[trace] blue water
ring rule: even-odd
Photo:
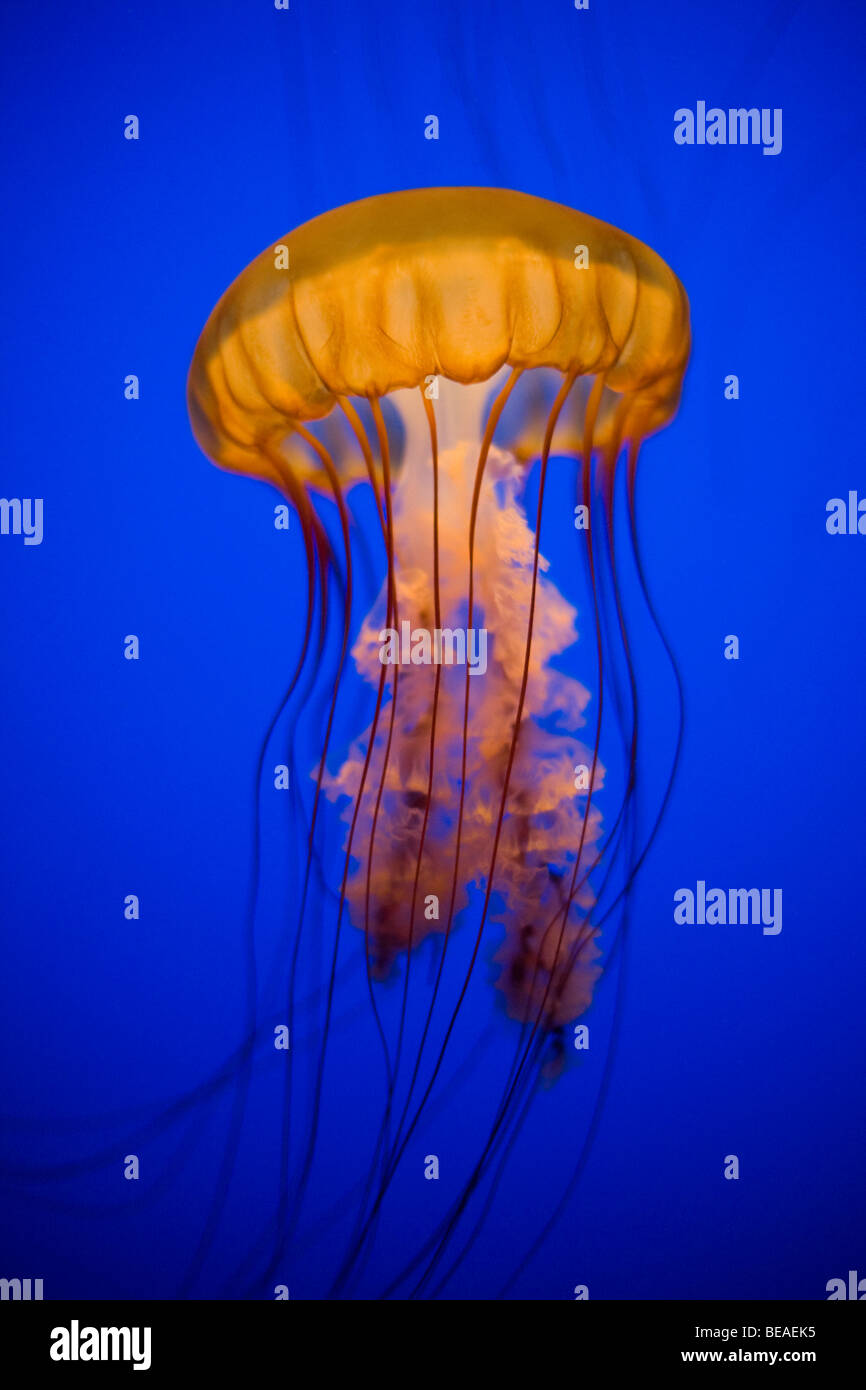
[[[219,1187],[246,1015],[247,924],[256,757],[297,659],[307,591],[300,526],[274,530],[275,493],[210,467],[191,438],[183,393],[194,342],[216,298],[262,247],[319,212],[369,194],[435,184],[510,186],[578,207],[645,240],[674,267],[690,295],[694,345],[680,413],[641,455],[638,505],[643,561],[656,609],[682,673],[686,709],[682,754],[668,811],[635,885],[621,946],[596,991],[589,1057],[536,1097],[485,1227],[446,1290],[455,1298],[493,1297],[521,1262],[585,1153],[580,1179],[549,1237],[508,1290],[511,1297],[566,1300],[583,1284],[592,1299],[824,1298],[827,1280],[866,1267],[863,1172],[863,710],[866,538],[826,534],[826,501],[866,487],[858,422],[862,413],[863,17],[854,7],[736,0],[726,6],[536,3],[315,3],[116,6],[5,5],[2,23],[8,202],[2,224],[5,294],[2,495],[45,499],[42,545],[0,535],[3,625],[0,707],[3,1052],[0,1276],[43,1278],[46,1297],[274,1297],[322,1297],[352,1229],[353,1207],[328,1210],[366,1174],[371,1126],[382,1116],[383,1060],[357,974],[337,989],[322,1120],[299,1243],[267,1267],[277,1219],[281,1100],[287,1059],[261,1034],[231,1185],[201,1262],[194,1257]],[[483,959],[452,1047],[445,1102],[410,1142],[354,1295],[376,1297],[458,1195],[484,1110],[514,1045]],[[301,713],[280,725],[265,765],[280,763],[294,731],[296,792],[280,801],[264,780],[261,902],[256,929],[261,1028],[280,1020],[304,853],[297,821],[325,712],[322,684]],[[783,151],[675,144],[673,111],[697,104],[783,109]],[[783,930],[674,924],[673,893],[697,884],[783,889]],[[643,629],[643,760],[657,793],[671,748],[673,687],[663,653]],[[333,901],[317,888],[304,960],[303,996],[329,958]],[[298,1021],[293,1053],[298,1099],[309,1099],[321,1002]],[[564,575],[575,533],[552,527],[543,544]],[[345,738],[361,683],[349,673]],[[140,896],[140,920],[124,920],[125,895]],[[140,401],[123,399],[128,373],[141,378]],[[140,116],[140,140],[122,138],[127,114]],[[127,634],[140,637],[140,660],[122,659]],[[429,1153],[441,1158],[438,1183],[422,1176]],[[726,635],[739,635],[739,661],[723,659]],[[740,400],[723,398],[727,374],[739,376]],[[440,117],[440,140],[423,139],[429,113]],[[123,1178],[128,1154],[140,1158],[139,1181]],[[228,1065],[230,1085],[199,1089]],[[724,1179],[727,1155],[739,1157],[739,1179]]]

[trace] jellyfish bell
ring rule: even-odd
[[[441,939],[440,971],[421,1006],[426,1018],[409,1092],[411,1096],[439,994],[446,947],[473,889],[484,899],[463,990],[445,1005],[441,1041],[422,1106],[434,1083],[482,943],[493,924],[501,935],[494,959],[501,1002],[528,1041],[551,1039],[544,1065],[556,1073],[563,1062],[562,1030],[589,1007],[599,971],[594,879],[623,815],[612,808],[607,839],[598,801],[605,777],[599,750],[605,640],[599,571],[613,560],[613,489],[619,457],[626,457],[630,507],[639,446],[676,414],[690,348],[688,304],[683,287],[659,256],[634,238],[572,208],[504,189],[435,188],[380,195],[329,211],[296,229],[258,256],[218,301],[198,341],[189,374],[188,403],[193,432],[204,453],[219,466],[274,483],[296,505],[303,524],[311,586],[325,582],[333,550],[319,515],[326,497],[339,509],[347,598],[343,648],[349,643],[353,552],[347,495],[360,485],[372,490],[384,563],[383,586],[351,643],[351,659],[376,700],[372,719],[357,730],[336,770],[327,763],[334,705],[318,762],[310,845],[323,796],[339,804],[346,828],[336,933],[345,911],[363,935],[367,972],[374,981],[405,961],[404,1018],[411,957],[429,935]],[[586,537],[594,603],[588,621],[599,689],[592,693],[555,663],[577,638],[577,611],[554,585],[539,537],[548,460],[566,454],[578,463],[580,496],[610,540],[606,551],[590,525]],[[526,512],[526,477],[532,462],[540,467],[535,517]],[[413,1125],[408,1098],[390,1154]],[[617,621],[631,673],[620,600],[613,581]],[[590,770],[587,786],[576,788],[573,771],[579,763]],[[628,787],[634,779],[636,711]]]
[[[188,401],[193,431],[202,449],[215,463],[260,477],[271,475],[262,454],[266,443],[285,440],[295,428],[328,415],[341,397],[381,398],[439,376],[464,385],[490,380],[503,365],[523,370],[546,367],[572,377],[604,374],[605,388],[628,401],[628,430],[640,439],[660,428],[675,414],[689,352],[688,305],[683,287],[661,258],[639,241],[583,213],[530,195],[501,189],[435,188],[380,195],[332,210],[301,226],[257,257],[217,302],[197,345],[189,376]],[[305,469],[295,455],[301,481],[328,491],[328,479],[311,459]],[[343,460],[345,483],[365,476],[349,453]],[[577,246],[588,247],[588,263],[574,266]]]

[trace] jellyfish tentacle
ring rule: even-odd
[[[599,857],[599,863],[606,852],[612,850],[599,891],[601,895],[610,876],[619,846],[620,828],[632,794],[634,775],[634,761],[636,753],[636,720],[632,725],[632,734],[627,753],[630,767],[626,790]],[[570,973],[591,938],[582,935],[576,940],[564,967],[560,972],[560,980],[554,995],[554,1004],[559,1000]],[[620,453],[624,421],[621,415],[612,433],[612,438],[605,451],[604,470],[608,477]],[[581,878],[576,879],[580,866],[580,849],[572,875],[572,884],[566,901],[561,908],[563,921],[567,921],[567,914],[578,891],[588,880],[589,869],[585,870]],[[592,432],[594,424],[594,412],[591,408],[588,412],[584,455],[592,454]],[[620,632],[624,645],[626,644],[624,621],[620,602],[618,606]],[[560,916],[558,911],[543,928],[543,936]],[[523,1040],[523,1029],[515,1055],[515,1065],[520,1054]],[[632,673],[633,709],[636,692]],[[535,987],[535,977],[528,997],[532,997]],[[536,975],[540,957],[536,954]],[[626,653],[631,671],[630,653]],[[608,499],[613,496],[608,489]]]
[[[627,461],[628,493],[630,501],[628,512],[630,542],[642,597],[657,635],[670,664],[677,692],[677,732],[674,751],[663,794],[647,838],[633,865],[626,882],[609,905],[602,916],[597,919],[597,926],[601,927],[617,906],[629,888],[650,849],[672,792],[681,751],[684,728],[684,694],[681,673],[669,641],[659,620],[646,583],[638,542],[633,500],[637,458],[640,446],[639,440],[629,439],[628,444]]]
[[[361,1220],[369,1198],[379,1152],[387,1153],[387,1134],[398,1076],[406,1022],[418,892],[433,797],[437,723],[442,672],[442,666],[435,667],[428,750],[427,788],[413,879],[406,948],[406,963],[397,1043],[392,1076],[374,1159],[361,1213]],[[439,631],[441,624],[439,513],[439,472],[438,437],[434,407],[424,390],[420,388],[430,438],[433,503],[433,588],[434,628]],[[420,1054],[416,1062],[416,1073],[420,1060]],[[428,1025],[432,1014],[428,1010]]]
[[[386,1101],[378,1139],[374,1147],[369,1176],[369,1187],[373,1184],[378,1163],[387,1146],[387,1132],[399,1064],[399,1041],[393,1061],[374,994],[370,952],[370,909],[372,880],[377,830],[383,795],[387,780],[398,707],[399,667],[394,666],[392,696],[388,729],[375,799],[368,844],[364,898],[365,965],[368,990],[384,1050],[386,1067]],[[396,568],[390,449],[387,432],[379,401],[372,397],[371,405],[382,467],[382,495],[384,503],[384,528],[387,564],[387,626],[398,626],[399,612],[396,579]],[[358,1228],[363,1218],[363,1205],[358,1216]],[[407,957],[407,983],[411,953]],[[371,733],[370,748],[374,746],[375,738]],[[358,792],[358,802],[360,807],[362,793]]]
[[[385,507],[387,559],[387,587],[389,599],[390,625],[397,627],[400,622],[396,578],[396,562],[390,454],[388,436],[379,401],[373,397],[371,404],[378,441],[383,472],[383,495]],[[398,703],[399,679],[399,665],[395,665],[393,671],[393,688],[388,731],[374,806],[368,847],[364,913],[364,925],[369,975],[370,907],[371,888],[376,837],[380,810],[388,774]],[[388,1071],[393,1078],[393,1064]]]
[[[479,950],[493,888],[497,856],[527,689],[538,580],[540,532],[546,471],[556,423],[577,377],[577,371],[566,374],[550,412],[542,451],[534,545],[533,570],[527,624],[527,634],[521,682],[493,842],[480,921],[467,971],[430,1080],[396,1157],[398,1161],[420,1117],[442,1064],[447,1046],[466,993]],[[479,1181],[491,1147],[499,1131],[508,1108],[501,1106],[483,1151],[464,1190],[464,1205]],[[468,626],[472,625],[472,597],[471,568],[474,527],[470,524],[470,598]],[[476,516],[482,466],[479,461],[473,505],[473,521]],[[467,669],[467,686],[464,713],[464,760],[468,710],[469,673]]]
[[[622,987],[624,972],[621,964],[618,971],[610,1039],[605,1060],[602,1078],[579,1156],[564,1192],[539,1233],[532,1242],[515,1269],[496,1295],[497,1299],[503,1298],[529,1263],[543,1246],[565,1210],[579,1181],[592,1148],[606,1100],[613,1068],[616,1041],[620,1023],[623,992]]]
[[[335,934],[334,962],[337,958],[353,842],[375,747],[386,682],[386,668],[383,664],[379,677],[376,704],[358,789],[356,795],[347,839]],[[386,523],[385,530],[388,559],[388,624],[396,620],[396,593],[393,581],[393,520],[391,515],[389,461],[387,434],[377,400],[370,401],[376,423],[383,466],[383,491]],[[372,987],[369,950],[369,923],[365,927],[365,957],[368,988],[390,1078],[390,1063],[387,1042]],[[302,1179],[304,1189],[307,1182],[315,1148],[317,1126],[309,1141]],[[281,1249],[287,1238],[285,1212],[282,1208],[277,1229],[284,1232],[279,1238]],[[321,1057],[317,1085],[317,1106],[321,1101],[321,1081],[323,1074],[323,1063]],[[296,1196],[293,1218],[299,1213],[300,1207]],[[322,1045],[322,1059],[327,1035],[325,1029]],[[331,992],[329,988],[328,1010],[331,1005]],[[320,766],[320,776],[324,763],[324,757]]]
[[[671,795],[682,750],[685,720],[685,703],[682,676],[671,645],[660,622],[646,581],[638,539],[636,521],[636,511],[634,503],[637,460],[640,446],[639,440],[633,439],[629,445],[627,460],[629,534],[642,596],[653,625],[668,659],[674,678],[677,695],[677,731],[671,765],[662,798],[648,838],[636,862],[634,872],[638,871],[653,843]]]
[[[494,880],[499,831],[504,813],[527,685],[537,582],[541,519],[546,469],[557,421],[577,376],[576,372],[566,376],[550,411],[542,447],[533,567],[533,585],[530,599],[527,638],[523,674],[500,809],[487,883],[481,925],[464,987],[465,991],[479,945]],[[544,1014],[544,1007],[551,985],[555,979],[568,910],[566,905],[560,937],[548,977],[548,982],[522,1062],[509,1077],[484,1149],[456,1207],[454,1216],[415,1291],[423,1287],[442,1255],[459,1217],[480,1180],[490,1152],[508,1115],[529,1051]],[[591,460],[595,412],[604,382],[599,377],[587,410],[586,423],[586,452]],[[599,712],[593,773],[597,758],[601,714]],[[583,826],[582,845],[588,819],[588,805]],[[542,948],[540,943],[536,959],[538,968]],[[579,867],[580,857],[578,853],[575,868]]]
[[[486,1170],[499,1147],[505,1148],[494,1183],[500,1182],[512,1147],[528,1115],[533,1098],[533,1079],[521,1082],[527,1093],[523,1101],[519,1096],[510,1134],[506,1126],[498,1126],[496,1132],[491,1134],[488,1153],[479,1162],[450,1208],[420,1249],[407,1261],[385,1287],[380,1296],[382,1300],[391,1296],[427,1260],[427,1266],[420,1274],[408,1298],[414,1299],[422,1292],[444,1255],[466,1207],[483,1179]],[[489,1199],[484,1205],[476,1224],[456,1258],[452,1267],[440,1282],[443,1286],[459,1265],[481,1230],[489,1210]]]
[[[370,949],[370,902],[376,835],[383,794],[387,779],[398,705],[399,669],[395,665],[389,723],[372,816],[368,845],[364,894],[365,967],[368,991],[384,1052],[386,1068],[386,1102],[378,1138],[373,1151],[366,1190],[368,1195],[375,1180],[375,1172],[380,1159],[387,1152],[387,1135],[399,1062],[399,1046],[393,1062],[374,993]],[[387,431],[379,402],[375,397],[370,400],[382,467],[382,494],[384,505],[384,533],[387,567],[387,612],[386,627],[397,626],[399,618],[396,578],[396,556],[393,513],[390,450]],[[367,767],[376,742],[379,704],[370,734],[363,781],[356,798],[356,814],[360,810],[365,788]],[[357,1233],[363,1221],[365,1198],[358,1215]],[[380,681],[384,681],[386,668],[383,664]],[[345,895],[346,881],[345,874],[341,895]],[[407,983],[410,956],[407,956]]]
[[[380,482],[376,475],[375,464],[369,439],[363,424],[353,404],[347,397],[339,396],[338,402],[348,421],[360,447],[373,493],[377,513],[384,540],[386,536],[386,522],[382,503]]]
[[[397,622],[395,588],[391,581],[393,566],[390,558],[393,548],[393,528],[389,529],[387,502],[383,505],[386,490],[384,476],[381,482],[377,477],[372,448],[365,428],[353,404],[348,398],[338,397],[339,402],[359,445],[367,470],[385,547],[388,577],[386,626]],[[366,784],[367,772],[375,744],[382,699],[384,694],[385,670],[383,665],[379,683],[379,693],[369,738],[368,752],[357,796],[356,810],[347,846],[347,865],[357,817]],[[384,1054],[388,1089],[391,1084],[391,1063],[387,1040],[373,992],[369,952],[368,911],[365,923],[365,954],[368,991]],[[344,899],[347,874],[344,879],[341,891],[341,903]],[[379,432],[378,439],[381,453],[383,435]]]
[[[469,695],[469,669],[467,664],[463,716],[460,787],[451,889],[448,914],[439,964],[415,1068],[395,1141],[396,1146],[406,1118],[420,1067],[421,1058],[432,1018],[445,965],[446,952],[453,924],[456,900],[464,814],[467,761]],[[480,446],[470,513],[467,628],[471,630],[474,614],[474,557],[475,533],[482,480],[496,428],[507,403],[522,373],[520,368],[514,368],[491,406]]]
[[[589,783],[572,875],[572,887],[568,903],[562,914],[564,932],[570,906],[576,892],[577,877],[583,860],[595,786],[598,775],[599,752],[604,708],[604,664],[598,591],[592,539],[593,527],[587,531],[587,539],[596,633],[596,657],[598,673],[598,699]],[[604,374],[599,373],[594,380],[584,413],[582,487],[584,498],[590,498],[595,427],[605,382]],[[555,402],[550,414],[545,433],[545,448],[549,451],[558,414],[554,417]],[[543,1015],[543,1002],[530,1037],[530,1044]],[[515,1055],[519,1055],[522,1042],[523,1026]],[[536,957],[536,973],[541,960],[540,950]],[[546,467],[545,453],[541,458]]]
[[[344,617],[337,673],[328,713],[323,749],[317,772],[304,875],[291,965],[288,998],[288,1024],[291,1036],[294,1020],[296,970],[306,913],[315,830],[320,802],[325,763],[332,733],[340,682],[349,644],[353,586],[348,512],[336,468],[328,451],[315,436],[299,423],[296,428],[299,435],[318,457],[330,481],[339,515],[346,562]],[[318,1108],[327,1037],[327,1021],[322,1039],[319,1063],[319,1083],[315,1099],[315,1110],[307,1156],[296,1191],[291,1215],[289,1211],[289,1175],[293,1057],[290,1050],[287,1060],[281,1131],[279,1192],[274,1251],[267,1270],[272,1271],[278,1262],[285,1237],[284,1232],[299,1212],[308,1179],[318,1125]],[[337,948],[335,944],[326,1007],[326,1019],[331,1016]],[[325,603],[326,582],[323,588],[323,608]]]
[[[572,884],[561,912],[556,914],[541,935],[544,941],[554,920],[561,919],[562,925],[547,983],[532,1033],[541,1021],[552,987],[554,1016],[570,975],[594,932],[580,933],[565,957],[561,956],[565,928],[576,893],[587,877],[588,870],[578,882],[583,835],[572,874]],[[623,800],[597,862],[613,847],[603,881],[604,886],[610,877],[619,847],[619,829],[633,793],[637,742],[637,692],[616,572],[612,563],[619,636],[628,668],[632,708],[632,734],[626,752],[629,769]],[[603,449],[599,467],[601,482],[599,493],[606,523],[612,562],[614,558],[613,505],[613,484],[616,462],[620,454],[628,402],[619,402],[607,446]],[[603,388],[603,378],[598,378],[588,404],[585,418],[584,467],[584,497],[589,483],[593,450],[593,436],[598,406]],[[597,657],[599,664],[599,714],[596,727],[596,753],[600,736],[604,682],[601,611],[597,598],[597,587],[594,583],[597,618]],[[589,552],[591,575],[595,576],[595,555]],[[540,943],[536,958],[536,974],[542,958],[542,947]],[[585,834],[590,797],[583,823]],[[556,967],[562,958],[564,967],[557,972]],[[590,781],[590,795],[594,782],[594,769]],[[587,542],[592,545],[592,527]],[[534,994],[535,977],[529,997]]]
[[[640,446],[639,438],[633,437],[628,441],[627,464],[627,487],[629,532],[643,598],[658,636],[669,660],[676,684],[678,704],[677,734],[672,762],[661,803],[649,835],[634,865],[626,887],[630,885],[649,851],[658,829],[672,791],[682,746],[684,727],[684,698],[681,674],[674,653],[659,621],[646,582],[637,537],[635,499],[637,462]],[[608,1049],[603,1076],[586,1139],[576,1166],[562,1195],[545,1224],[497,1295],[501,1299],[507,1294],[526,1267],[542,1247],[564,1212],[581,1176],[600,1117],[612,1069],[615,1036],[618,1030],[621,1009],[623,966],[621,961],[618,974],[611,1042]],[[607,911],[612,911],[625,888]]]
[[[616,820],[609,833],[605,849],[610,849],[614,836],[619,839],[618,828],[626,815],[634,793],[638,739],[638,692],[623,609],[621,591],[616,563],[614,519],[614,487],[616,464],[621,451],[628,403],[623,397],[618,406],[607,447],[603,450],[600,464],[602,485],[600,490],[606,523],[620,647],[626,662],[631,704],[631,734],[626,750],[628,770],[623,798]],[[555,1001],[562,992],[567,977],[586,942],[579,939],[574,947],[555,993]],[[613,848],[604,877],[605,886],[610,877],[619,847],[617,842]],[[622,713],[614,690],[621,722]],[[574,893],[569,894],[569,907]]]
[[[315,570],[314,544],[308,516],[309,503],[304,491],[295,481],[290,472],[275,461],[275,473],[281,487],[289,498],[294,501],[301,517],[307,567],[307,600],[304,630],[300,652],[293,675],[268,725],[260,745],[254,779],[254,819],[250,892],[245,943],[247,994],[247,1039],[241,1057],[236,1094],[221,1166],[207,1220],[180,1289],[180,1297],[187,1296],[200,1274],[216,1234],[225,1206],[238,1151],[251,1078],[251,1065],[257,1029],[257,968],[255,944],[255,929],[261,867],[261,792],[265,759],[270,741],[300,679],[308,653],[313,621]]]
[[[436,738],[442,671],[441,663],[435,666],[428,752],[428,767],[427,790],[418,847],[410,908],[407,950],[407,961],[394,1070],[396,1083],[405,1028],[418,891],[429,823],[434,785]],[[433,504],[433,582],[434,630],[441,629],[440,552],[439,523],[439,472],[438,439],[435,413],[432,402],[421,389],[421,395],[430,437]]]
[[[435,1006],[445,964],[446,951],[453,924],[459,869],[465,789],[468,730],[468,668],[464,711],[460,787],[450,902],[438,968],[411,1082],[395,1138],[396,1145],[408,1112]],[[474,591],[473,570],[474,529],[483,474],[496,427],[509,398],[521,374],[520,369],[513,370],[491,407],[480,447],[470,518],[468,628],[472,625]]]
[[[448,942],[452,928],[456,900],[465,788],[468,729],[468,671],[467,667],[466,708],[464,712],[460,789],[450,902],[437,973],[408,1091],[375,1199],[360,1231],[349,1247],[332,1286],[331,1296],[335,1296],[349,1278],[366,1242],[397,1167],[435,1081],[444,1056],[442,1051],[420,1107],[402,1143],[401,1137],[415,1088],[444,969]],[[513,368],[490,408],[480,447],[470,518],[469,569],[469,600],[467,626],[471,628],[473,607],[473,565],[474,529],[483,474],[496,427],[509,398],[522,373],[522,368]]]
[[[603,659],[601,646],[600,623],[596,620],[597,658],[599,669],[599,698],[589,790],[582,820],[581,835],[575,858],[570,893],[562,911],[562,925],[546,987],[538,1006],[528,1041],[524,1036],[529,1014],[526,1010],[514,1056],[488,1143],[492,1141],[507,1112],[543,1022],[548,995],[556,974],[566,923],[577,888],[577,876],[580,868],[597,770],[603,708]],[[598,376],[594,384],[587,404],[584,421],[583,468],[584,496],[588,496],[595,424],[604,383],[603,376]],[[546,429],[541,464],[546,465],[558,416],[567,397],[566,381],[551,409]],[[542,942],[536,952],[533,980],[526,1001],[531,1002],[535,993],[535,983],[542,959]],[[536,534],[536,555],[537,550],[543,482],[543,475],[539,490],[539,513]],[[588,930],[586,936],[581,933],[577,945],[582,949],[594,933]],[[548,931],[561,916],[557,912],[548,925]],[[574,960],[579,952],[575,949]]]
[[[427,787],[412,884],[412,893],[406,937],[406,969],[404,977],[397,1043],[387,1091],[386,1102],[359,1212],[355,1235],[359,1235],[373,1187],[380,1158],[388,1153],[388,1132],[399,1070],[406,1022],[418,891],[433,797],[437,724],[441,679],[441,666],[437,665],[435,671],[427,759]],[[430,440],[433,501],[433,591],[434,625],[437,630],[441,627],[441,603],[439,561],[439,474],[438,441],[435,411],[423,388],[420,389]]]
[[[525,1084],[526,1095],[521,1108],[516,1115],[510,1132],[503,1132],[501,1144],[502,1151],[496,1171],[492,1177],[487,1194],[474,1226],[449,1266],[432,1290],[429,1297],[436,1299],[461,1266],[481,1235],[492,1210],[499,1186],[503,1178],[514,1147],[527,1121],[535,1095],[535,1078],[530,1077]],[[419,1290],[428,1282],[426,1277]]]

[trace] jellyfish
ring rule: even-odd
[[[271,1272],[298,1223],[315,1158],[336,986],[347,934],[357,942],[384,1054],[383,1109],[350,1244],[335,1276],[334,1292],[345,1291],[369,1247],[409,1140],[436,1100],[467,994],[482,962],[515,1044],[488,1131],[456,1202],[407,1270],[417,1292],[443,1267],[473,1198],[540,1079],[552,1085],[567,1065],[566,1033],[590,1007],[602,965],[602,894],[620,901],[646,848],[629,846],[626,830],[639,765],[637,684],[619,578],[618,476],[632,543],[637,457],[645,440],[673,419],[690,351],[688,298],[661,257],[636,239],[584,213],[519,191],[461,187],[412,190],[367,198],[317,216],[259,254],[216,303],[195,349],[188,380],[188,409],[195,439],[213,464],[271,484],[289,501],[300,522],[308,583],[302,649],[289,691],[314,683],[327,651],[333,649],[332,685],[321,709],[321,744],[306,766],[313,798],[303,827],[306,861],[291,945],[291,971],[322,924],[309,909],[314,869],[330,882],[335,905],[324,970],[324,1020],[294,1172],[287,1137]],[[575,471],[575,504],[564,520],[581,552],[587,599],[582,615],[557,586],[541,543],[551,471],[564,459]],[[605,701],[623,717],[617,792],[609,793],[602,736]],[[378,584],[362,617],[357,611],[362,543],[379,556]],[[579,637],[588,651],[584,679],[562,668]],[[396,975],[401,983],[386,1027],[381,992]]]

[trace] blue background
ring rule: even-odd
[[[544,1223],[579,1157],[608,1058],[610,1079],[580,1184],[553,1232],[509,1294],[567,1300],[578,1282],[607,1299],[824,1298],[826,1280],[866,1266],[863,1171],[863,707],[866,539],[826,534],[826,501],[866,485],[862,456],[863,15],[851,4],[601,4],[579,13],[566,0],[432,5],[293,0],[290,12],[237,1],[204,5],[4,5],[2,50],[8,198],[4,215],[3,496],[45,498],[44,544],[0,536],[3,683],[0,704],[2,931],[2,1277],[44,1277],[46,1297],[274,1296],[236,1272],[275,1212],[282,1054],[259,1049],[236,1171],[217,1234],[191,1287],[184,1284],[212,1199],[229,1117],[228,1087],[168,1113],[228,1059],[243,1038],[245,944],[256,756],[296,660],[306,591],[300,528],[274,531],[272,492],[209,467],[190,435],[183,392],[192,349],[215,299],[263,246],[320,211],[373,193],[432,184],[507,185],[576,206],[645,240],[673,266],[691,297],[694,349],[679,417],[641,456],[639,507],[644,568],[685,683],[683,758],[667,815],[633,893],[627,948],[597,989],[591,1058],[540,1094],[487,1228],[448,1288],[454,1298],[492,1297]],[[494,1024],[476,1068],[410,1148],[383,1222],[375,1265],[354,1293],[373,1296],[453,1196],[473,1102],[510,1038],[485,979],[468,1004],[466,1038]],[[324,1116],[309,1204],[320,1212],[363,1172],[365,1123],[381,1103],[382,1076],[355,979],[338,1002],[331,1075],[339,1103]],[[286,938],[298,889],[298,837],[284,804],[265,798],[262,902],[257,927],[263,1019],[279,1018]],[[777,938],[750,927],[675,927],[671,895],[701,878],[718,885],[782,887],[785,925]],[[676,146],[672,112],[697,104],[783,108],[783,151]],[[279,1266],[293,1297],[320,1297],[349,1226],[345,1213]],[[650,711],[671,708],[664,661],[648,677],[645,755],[658,765]],[[300,721],[299,782],[315,757],[313,734]],[[426,1152],[442,1158],[439,1184],[421,1178]],[[123,1156],[141,1156],[140,1183],[123,1181]],[[140,662],[122,660],[125,634],[141,637]],[[125,894],[141,896],[141,921],[123,920]],[[740,635],[740,661],[722,659],[725,634]],[[126,374],[141,377],[141,400],[123,399]],[[140,141],[122,138],[126,114],[140,116]],[[740,401],[723,399],[726,374],[740,376]],[[427,113],[440,117],[439,142],[422,138]],[[721,1176],[730,1153],[740,1156],[740,1181]]]

